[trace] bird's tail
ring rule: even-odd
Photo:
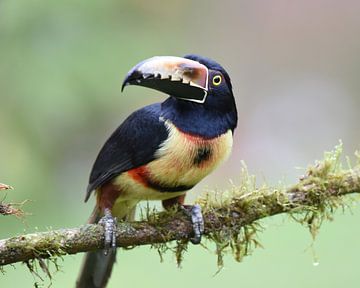
[[[93,252],[89,252],[85,255],[80,273],[76,283],[76,288],[102,288],[106,287],[106,286],[111,274],[113,265],[114,265],[116,258],[116,250],[110,248],[106,256],[103,250],[98,250]],[[96,206],[88,222],[90,224],[98,223],[100,219],[101,215],[99,210]]]
[[[76,288],[105,288],[109,279],[110,278],[113,266],[116,260],[116,250],[110,248],[107,255],[105,255],[103,250],[99,250],[92,252],[86,253],[80,273],[76,283]],[[101,217],[101,213],[96,206],[93,212],[88,221],[89,224],[93,224],[98,223]],[[124,219],[131,221],[135,219],[135,214],[136,206],[135,206]]]

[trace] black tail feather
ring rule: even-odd
[[[105,288],[109,279],[110,278],[113,266],[116,261],[116,249],[109,249],[107,256],[104,254],[104,250],[100,250],[86,253],[80,273],[76,283],[76,288]],[[90,224],[98,223],[101,217],[101,214],[98,208],[95,208],[88,222]],[[134,220],[136,207],[134,207],[125,218],[128,221]]]
[[[111,275],[112,268],[115,262],[116,258],[116,250],[109,249],[109,254],[105,255],[103,250],[99,250],[94,252],[88,252],[85,257],[81,271],[78,279],[76,284],[76,288],[102,288],[106,287],[106,285]]]
[[[76,288],[102,288],[106,287],[108,281],[111,275],[112,269],[114,264],[116,260],[116,250],[110,249],[107,255],[105,255],[103,250],[100,250],[86,253],[80,273],[76,283]],[[100,219],[100,212],[96,207],[88,222],[90,224],[97,223]]]

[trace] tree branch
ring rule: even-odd
[[[257,243],[253,238],[257,221],[263,218],[282,213],[287,213],[298,221],[307,225],[312,233],[315,234],[322,221],[331,215],[336,207],[345,205],[342,196],[353,193],[360,193],[360,163],[351,169],[342,169],[339,160],[342,146],[338,146],[335,151],[325,154],[325,160],[308,168],[306,173],[297,184],[287,189],[275,188],[270,188],[264,185],[260,188],[256,188],[255,178],[248,175],[246,169],[243,169],[241,184],[221,194],[209,193],[197,201],[203,206],[205,226],[205,237],[216,241],[219,256],[225,247],[230,247],[235,252],[236,260],[247,253],[248,245]],[[23,235],[6,239],[0,241],[0,266],[22,261],[34,259],[54,257],[61,255],[91,251],[103,248],[103,226],[91,224],[76,228],[66,229]],[[174,240],[182,241],[183,245],[192,235],[192,227],[188,218],[179,212],[148,213],[146,220],[129,223],[119,223],[117,230],[117,247],[131,247],[141,245],[165,243]]]
[[[13,189],[12,187],[6,184],[0,183],[0,190],[4,190]]]
[[[24,212],[19,208],[16,207],[21,207],[27,201],[25,201],[22,203],[4,203],[1,199],[0,204],[0,215],[5,215],[3,216],[10,215],[14,215],[18,217],[20,217],[24,215]],[[14,188],[6,184],[0,183],[0,191],[3,190],[10,190]]]

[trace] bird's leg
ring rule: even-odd
[[[104,211],[104,216],[100,219],[99,224],[103,225],[105,231],[104,232],[104,239],[105,237],[104,246],[104,253],[106,256],[109,252],[110,248],[114,250],[116,249],[116,226],[117,220],[116,218],[112,216],[111,211],[109,208],[105,208]]]
[[[100,211],[103,211],[103,217],[100,219],[99,224],[103,225],[104,229],[104,236],[105,240],[104,247],[104,252],[106,256],[110,249],[116,250],[116,229],[117,219],[112,216],[111,210],[116,200],[119,196],[120,192],[117,187],[110,182],[108,182],[99,188],[97,195],[97,205]]]
[[[194,244],[200,244],[202,236],[204,232],[204,221],[201,209],[201,207],[198,203],[194,205],[181,205],[180,207],[184,212],[191,220],[193,226],[193,230],[194,236],[189,240]]]
[[[193,230],[194,236],[189,240],[194,244],[198,244],[201,242],[201,238],[204,231],[204,221],[203,216],[201,210],[201,206],[197,204],[193,205],[184,205],[184,203],[185,195],[180,195],[180,196],[162,201],[163,206],[166,210],[176,205],[190,218],[193,226]]]

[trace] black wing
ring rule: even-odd
[[[106,142],[100,151],[96,159],[91,172],[85,201],[87,201],[92,191],[125,171],[141,166],[155,159],[155,152],[163,141],[168,137],[168,133],[163,121],[159,120],[161,113],[161,104],[157,103],[143,108],[134,112],[117,128]]]

